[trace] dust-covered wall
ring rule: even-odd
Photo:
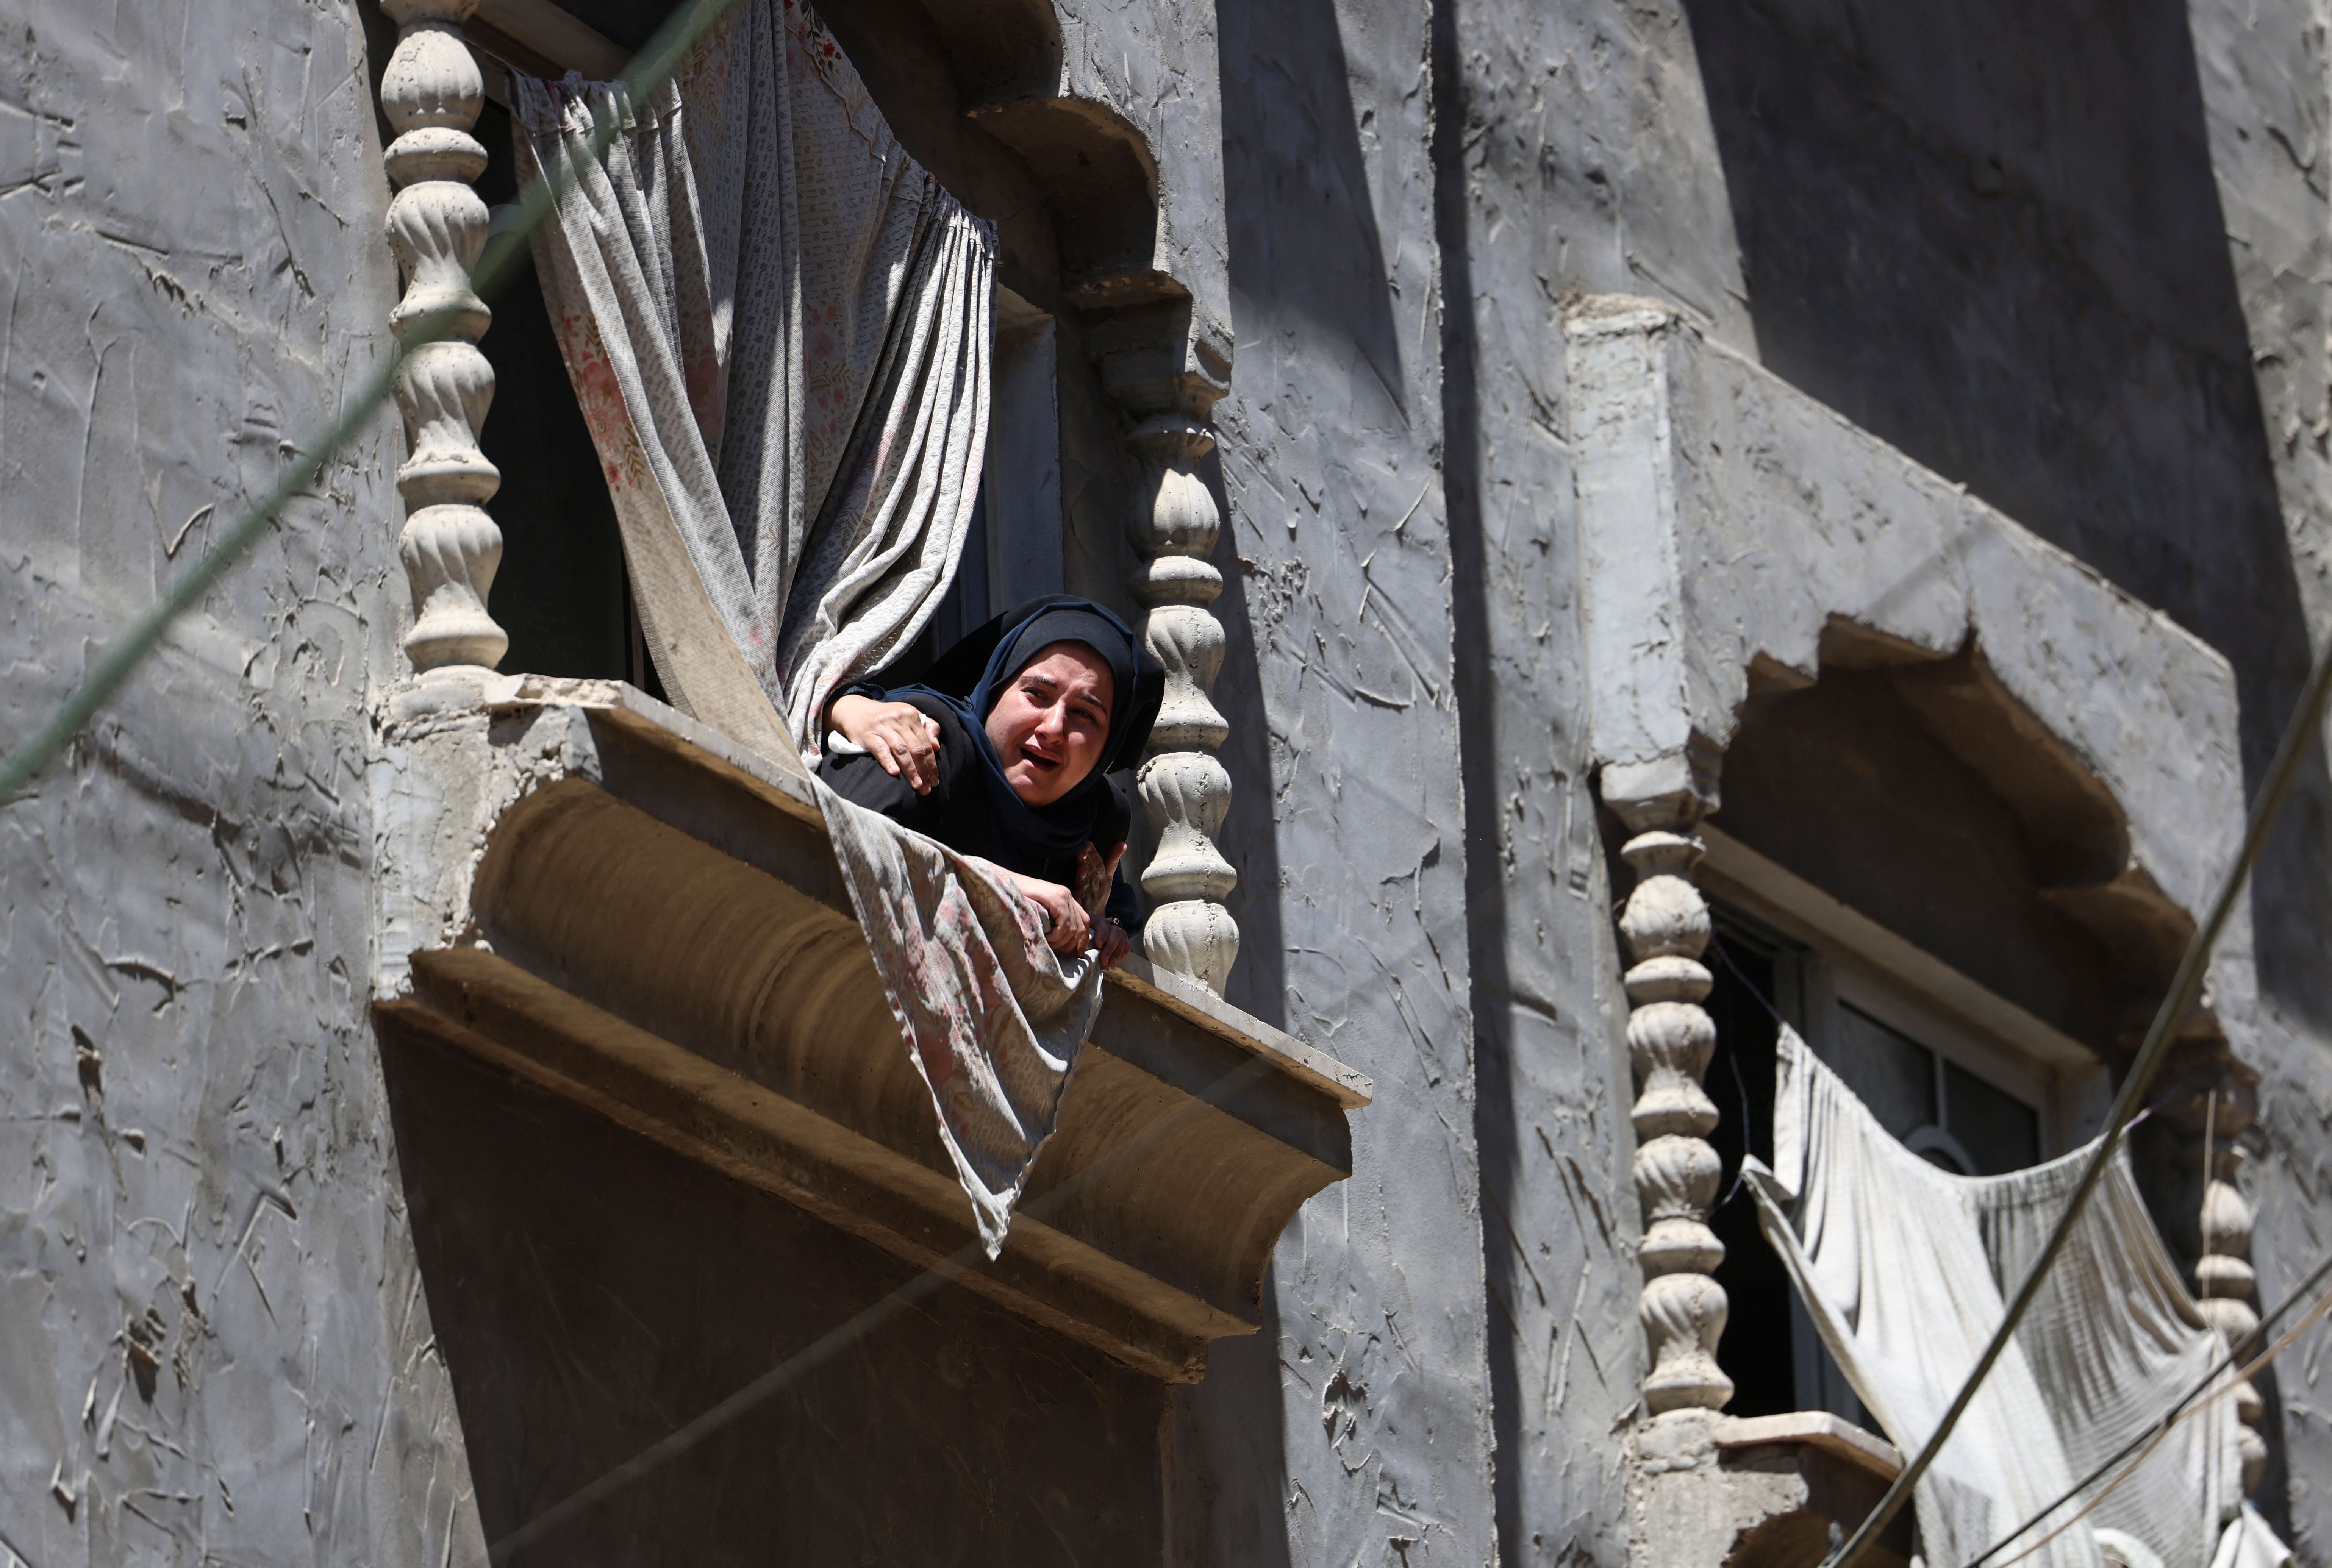
[[[1766,365],[2173,617],[2230,659],[2241,687],[2243,765],[2255,790],[2332,611],[2326,577],[2332,531],[2332,407],[2324,314],[2332,215],[2326,196],[2326,20],[2315,0],[2264,7],[2165,0],[2035,7],[1998,0],[1949,8],[1780,1],[1752,7],[1687,0],[1737,226],[1756,348]],[[2251,896],[2262,1009],[2249,1064],[2263,1075],[2251,1175],[2263,1305],[2332,1248],[2323,1143],[2332,1118],[2332,968],[2324,961],[2332,904],[2332,788],[2320,753],[2308,760],[2279,839],[2261,863]],[[2261,1496],[2308,1561],[2332,1544],[2332,1499],[2320,1482],[2332,1441],[2304,1353],[2260,1382],[2295,1463],[2271,1467]]]
[[[1813,6],[1474,0],[1064,5],[1066,84],[1113,101],[1161,156],[1161,253],[1197,278],[1196,324],[1232,339],[1232,394],[1219,406],[1230,854],[1245,942],[1230,999],[1372,1075],[1377,1102],[1354,1118],[1355,1174],[1310,1204],[1278,1249],[1265,1334],[1218,1344],[1206,1382],[1165,1395],[1033,1347],[992,1354],[936,1319],[901,1331],[911,1371],[862,1366],[836,1385],[980,1406],[1024,1351],[1075,1395],[1042,1429],[932,1428],[963,1502],[1034,1553],[1057,1524],[1082,1551],[1162,1549],[1176,1564],[1620,1563],[1622,1459],[1642,1359],[1612,887],[1586,763],[1563,308],[1587,292],[1658,295],[2216,640],[2243,674],[2254,766],[2323,615],[2332,514],[2325,25],[2319,5],[2080,6],[2001,22],[2029,59],[1973,32],[1837,36]],[[0,810],[6,995],[24,1018],[0,1106],[0,1544],[29,1563],[251,1558],[437,1563],[478,1549],[464,1456],[412,1251],[367,1001],[367,693],[399,675],[394,421],[380,421],[28,799]],[[164,0],[113,8],[1,0],[0,542],[7,574],[5,735],[16,736],[372,363],[394,291],[360,28],[341,0]],[[407,1085],[412,1150],[443,1180],[432,1286],[481,1380],[475,1418],[509,1440],[486,1460],[499,1527],[653,1432],[615,1422],[563,1453],[560,1411],[622,1414],[667,1381],[662,1344],[700,1335],[666,1426],[741,1376],[782,1261],[712,1258],[720,1215],[615,1260],[658,1290],[653,1345],[604,1292],[575,1344],[498,1362],[496,1334],[547,1320],[608,1260],[522,1147],[479,1153],[495,1109],[457,1070]],[[2260,1265],[2270,1300],[2332,1242],[2322,773],[2256,908],[2265,983]],[[2332,1538],[2332,1430],[2305,1359],[2270,1384],[2291,1448],[2290,1522],[2308,1561]],[[1089,366],[1066,384],[1092,519],[1114,514],[1124,481]],[[559,1268],[519,1257],[525,1209],[461,1208],[467,1179],[498,1181],[559,1219]],[[691,1524],[708,1553],[765,1540],[787,1497]],[[828,1524],[869,1503],[843,1454],[815,1483]],[[548,1148],[621,1136],[525,1102]],[[682,1477],[636,1505],[648,1535],[695,1498]],[[599,1350],[623,1376],[573,1404]],[[779,1234],[789,1216],[748,1202],[736,1223]],[[1082,1501],[1125,1471],[1116,1508]]]
[[[1719,339],[1745,349],[1751,340],[1725,189],[1689,33],[1676,5],[1441,0],[1436,8],[1436,161],[1443,298],[1445,457],[1453,556],[1458,699],[1464,717],[1469,915],[1502,1561],[1519,1564],[1624,1562],[1622,1434],[1642,1413],[1632,1128],[1612,899],[1589,765],[1574,497],[1562,320],[1565,305],[1586,293],[1653,294],[1696,313]]]
[[[2281,529],[2259,549],[2281,555],[2301,622],[2246,658],[2240,643],[2223,645],[2264,712],[2246,723],[2246,741],[2283,720],[2307,653],[2332,636],[2332,337],[2327,337],[2327,291],[2332,291],[2332,193],[2326,159],[2332,97],[2327,8],[2318,0],[2262,8],[2194,0],[2187,14],[2210,154],[2276,485]],[[2263,861],[2251,904],[2260,971],[2260,1124],[2245,1188],[2259,1212],[2254,1248],[2263,1306],[2286,1296],[2332,1248],[2332,795],[2319,753],[2295,794],[2277,841]],[[2263,1489],[2270,1506],[2289,1512],[2289,1538],[2304,1562],[2323,1561],[2332,1545],[2332,1391],[2324,1383],[2326,1336],[2319,1327],[2261,1381],[2282,1439]],[[2224,533],[2203,523],[2194,559],[2207,567],[2224,550]]]
[[[390,1564],[477,1560],[466,1468],[406,1227],[367,1004],[370,833],[364,781],[368,686],[392,676],[403,583],[393,551],[400,515],[387,473],[402,451],[393,416],[372,425],[25,798],[0,810],[1,990],[10,1023],[0,1106],[0,1543],[24,1563],[319,1562]],[[8,674],[0,733],[22,738],[115,631],[193,560],[377,362],[395,283],[380,234],[387,196],[356,18],[341,0],[151,0],[128,6],[16,4],[0,24],[0,617]]]
[[[1209,1381],[1181,1396],[1177,1560],[1198,1563],[1485,1563],[1492,1560],[1491,1456],[1464,894],[1466,845],[1450,625],[1450,554],[1441,484],[1438,324],[1432,198],[1429,11],[1423,0],[1225,0],[1218,6],[1229,283],[1237,355],[1230,396],[1217,408],[1227,529],[1220,550],[1229,651],[1215,694],[1232,728],[1223,753],[1236,789],[1223,841],[1243,880],[1230,902],[1244,938],[1230,998],[1372,1076],[1376,1102],[1353,1119],[1354,1174],[1310,1203],[1281,1239],[1274,1267],[1278,1342],[1222,1344]]]

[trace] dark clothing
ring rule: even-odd
[[[1028,600],[970,633],[919,672],[897,667],[845,685],[836,694],[858,694],[876,701],[904,700],[908,692],[920,689],[962,702],[958,712],[985,716],[1007,682],[1045,646],[1055,641],[1075,641],[1092,648],[1110,664],[1114,681],[1112,722],[1098,769],[1104,775],[1135,767],[1163,703],[1163,671],[1124,622],[1091,601],[1063,595]]]
[[[1163,671],[1125,622],[1088,600],[1056,596],[1030,602],[995,618],[934,662],[920,684],[884,685],[882,676],[845,688],[845,693],[911,703],[940,726],[939,780],[927,797],[865,755],[822,760],[818,772],[840,795],[964,853],[978,856],[1012,871],[1078,890],[1077,860],[1088,843],[1104,856],[1128,837],[1132,812],[1126,789],[1110,772],[1130,766],[1145,744],[1163,699]],[[1094,770],[1056,800],[1037,807],[1019,798],[983,725],[1006,689],[1045,647],[1057,643],[1084,645],[1107,663],[1113,676],[1110,728]],[[1139,923],[1138,905],[1123,874],[1113,878],[1104,913],[1130,932]]]
[[[957,709],[936,698],[907,691],[891,699],[909,702],[939,725],[938,779],[929,795],[919,794],[903,778],[890,774],[873,755],[826,756],[817,775],[842,797],[968,855],[979,856],[1024,875],[1074,888],[1076,883],[1075,856],[1014,854],[997,839],[993,812],[978,749]],[[1131,811],[1123,785],[1105,775],[1100,781],[1091,842],[1104,857],[1130,837]],[[1114,880],[1107,908],[1108,916],[1131,932],[1139,924],[1139,911],[1133,891],[1122,870]]]

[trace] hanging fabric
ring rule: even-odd
[[[523,184],[572,170],[577,178],[532,243],[550,314],[615,503],[637,608],[658,674],[677,705],[787,768],[817,760],[817,718],[839,687],[889,663],[921,630],[950,584],[974,507],[989,418],[995,236],[903,150],[835,40],[799,0],[747,0],[648,104],[613,84],[514,79],[518,160]],[[1099,962],[1052,953],[1034,906],[995,875],[836,796],[812,776],[841,871],[903,1039],[922,1075],[986,1251],[994,1257],[1101,1002]],[[586,156],[596,116],[621,128],[598,162]]]
[[[2211,1568],[2294,1568],[2295,1555],[2280,1540],[2252,1504],[2245,1501],[2238,1517],[2227,1527]]]
[[[953,850],[846,800],[813,779],[853,903],[903,1037],[932,1096],[943,1143],[971,1204],[983,1248],[993,1259],[1001,1250],[1012,1212],[1043,1143],[1055,1130],[1066,1085],[1101,1007],[1104,971],[1095,953],[1066,959],[1050,949],[1036,907],[999,875],[970,865]]]
[[[2004,1297],[2019,1286],[2067,1204],[2095,1143],[2031,1170],[1987,1179],[1954,1176],[1902,1147],[1792,1030],[1783,1028],[1778,1047],[1773,1169],[1749,1168],[1764,1231],[1788,1267],[1824,1342],[1872,1414],[1907,1453],[1924,1445],[2006,1313]],[[2225,1345],[2183,1288],[2131,1178],[2125,1153],[2117,1155],[2012,1340],[1915,1494],[1925,1553],[1932,1568],[1956,1568],[1978,1555],[2160,1418],[2220,1359]],[[2210,1560],[2241,1496],[2233,1401],[2222,1398],[2178,1429],[2086,1517],[2024,1562],[2053,1568],[2094,1568],[2101,1560],[2092,1525],[2124,1533],[2173,1564]],[[2076,1512],[2076,1501],[2013,1546],[2021,1552]]]
[[[679,706],[788,766],[817,756],[817,716],[839,685],[885,664],[918,634],[951,582],[975,502],[989,417],[995,235],[902,148],[835,40],[800,0],[750,0],[703,42],[651,103],[634,102],[618,84],[512,79],[521,182],[574,169],[579,176],[532,243],[550,313],[614,500],[644,630],[660,678]],[[597,163],[584,156],[595,117],[614,116],[621,129]]]

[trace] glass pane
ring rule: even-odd
[[[2018,1099],[1952,1063],[1945,1064],[1945,1128],[1975,1162],[1980,1174],[1993,1175],[2034,1165],[2040,1159],[2040,1138],[2037,1111]]]
[[[1897,1031],[1849,1007],[1841,1007],[1839,1050],[1830,1064],[1893,1136],[1907,1139],[1913,1131],[1937,1122],[1934,1056],[1929,1050]]]

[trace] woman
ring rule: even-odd
[[[818,774],[838,794],[1002,871],[1048,918],[1050,946],[1066,955],[1094,948],[1104,965],[1116,965],[1132,949],[1125,927],[1135,918],[1132,890],[1114,874],[1131,827],[1131,807],[1107,774],[1132,764],[1145,743],[1162,698],[1163,674],[1120,618],[1088,600],[1055,597],[1021,607],[968,636],[932,665],[922,683],[888,689],[870,681],[847,687],[828,708],[828,724],[849,746],[828,748]]]

